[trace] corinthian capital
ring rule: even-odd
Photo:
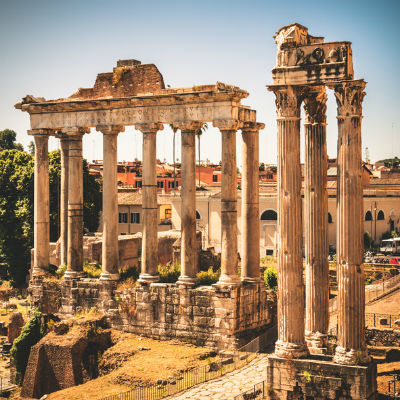
[[[305,121],[306,124],[326,124],[326,105],[327,97],[325,87],[321,87],[311,91],[308,94],[304,99]]]
[[[338,108],[338,117],[362,116],[362,102],[365,95],[364,89],[366,84],[366,82],[362,80],[356,80],[354,81],[346,81],[334,84],[328,84],[328,87],[334,90],[335,95]]]
[[[290,85],[282,86],[270,86],[267,88],[275,93],[276,99],[275,101],[276,105],[278,118],[300,118],[300,106],[303,99],[308,90],[308,88],[304,86],[296,86]]]
[[[135,129],[140,131],[143,133],[156,133],[159,131],[163,130],[164,127],[162,123],[138,123],[140,124],[135,124]]]
[[[104,134],[115,135],[121,132],[124,132],[125,128],[123,125],[100,125],[96,126],[96,131],[98,131]]]
[[[180,122],[175,122],[173,123],[173,127],[174,129],[178,129],[182,131],[195,131],[197,132],[202,126],[204,124],[200,121],[184,121]]]

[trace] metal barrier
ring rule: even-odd
[[[400,399],[400,376],[399,374],[395,374],[391,376],[393,376],[393,380],[388,381],[388,390],[386,396],[387,399],[394,399],[392,400]]]
[[[196,385],[210,380],[215,379],[244,366],[254,359],[258,353],[247,353],[237,352],[234,358],[210,363],[209,365],[201,366],[186,372],[179,376],[168,381],[164,381],[162,384],[158,384],[147,387],[138,387],[125,392],[105,397],[100,400],[154,400],[169,396],[188,389]]]
[[[234,397],[234,400],[249,400],[260,399],[264,399],[266,395],[265,390],[266,385],[266,381],[262,381],[262,382],[256,384],[253,388],[246,391]]]

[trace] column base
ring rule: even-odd
[[[327,354],[328,335],[320,332],[317,332],[305,331],[305,340],[310,354],[321,354],[319,355]]]
[[[159,281],[159,275],[153,275],[145,273],[141,273],[137,282],[138,282],[143,285],[149,285],[152,283],[160,282]]]
[[[186,286],[190,287],[194,287],[197,283],[197,278],[194,278],[186,276],[180,276],[177,282],[176,281],[176,285]]]
[[[45,275],[45,271],[42,269],[38,267],[33,267],[31,274],[32,278],[35,277],[41,277]]]
[[[115,281],[119,280],[119,273],[116,273],[102,272],[99,278],[100,280],[105,281]]]
[[[306,344],[299,344],[288,342],[283,342],[279,340],[275,344],[275,355],[278,357],[288,359],[297,359],[307,357],[309,353]]]
[[[263,279],[259,278],[243,277],[241,277],[241,282],[245,284],[249,284],[260,285],[264,283]]]
[[[236,276],[231,276],[224,274],[223,273],[220,277],[219,281],[212,286],[222,287],[227,286],[232,287],[236,287],[241,285],[241,282],[240,277]]]
[[[367,349],[362,350],[348,349],[350,350],[344,348],[340,346],[337,346],[335,352],[333,360],[335,363],[343,365],[353,365],[368,364],[371,360],[366,350]]]
[[[67,270],[64,274],[64,279],[78,279],[82,278],[83,274],[83,271],[77,271]]]

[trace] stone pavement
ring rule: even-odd
[[[265,380],[266,376],[267,354],[260,354],[252,361],[247,365],[239,369],[225,375],[220,378],[202,383],[186,391],[174,395],[167,398],[169,400],[184,400],[188,399],[193,400],[207,400],[211,399],[226,400],[233,400],[234,397],[245,391],[250,389],[256,384]]]

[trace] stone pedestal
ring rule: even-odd
[[[48,157],[48,146],[49,130],[32,130],[27,133],[34,136],[35,146],[34,181],[34,261],[33,265],[32,276],[41,275],[44,269],[48,268],[49,264],[49,243],[50,239],[49,226],[49,180]]]
[[[142,197],[143,201],[142,205],[143,213],[143,231],[142,248],[141,271],[138,281],[143,284],[148,284],[159,281],[158,264],[158,255],[156,250],[158,247],[158,239],[157,235],[159,222],[158,217],[157,188],[156,153],[156,136],[158,131],[163,129],[163,124],[139,124],[134,127],[143,132],[143,174]]]
[[[296,358],[306,356],[308,352],[305,342],[304,333],[304,292],[302,246],[302,209],[301,186],[300,151],[300,105],[304,91],[303,87],[285,86],[273,86],[269,88],[276,94],[278,134],[278,156],[277,160],[278,180],[278,311],[278,340],[274,351],[279,357]]]
[[[102,257],[102,272],[100,276],[100,280],[119,280],[119,275],[118,269],[119,265],[118,234],[118,190],[117,167],[117,143],[118,133],[125,130],[123,126],[111,126],[99,126],[95,129],[103,133],[103,236]]]
[[[329,322],[329,287],[328,276],[329,272],[328,253],[328,209],[327,180],[326,118],[326,94],[324,86],[312,88],[304,100],[305,118],[305,146],[304,183],[305,229],[306,274],[306,309],[305,338],[310,352],[316,354],[324,354],[327,349],[327,334]]]
[[[72,128],[68,129],[64,129],[63,133],[69,135],[69,164],[68,195],[68,242],[67,269],[64,276],[65,279],[73,279],[81,277],[83,269],[83,171],[82,148],[82,137],[84,133],[88,133],[90,129],[78,128]]]
[[[238,123],[234,121],[219,121],[213,124],[220,129],[222,138],[222,160],[221,183],[221,275],[217,285],[222,286],[236,286],[240,284],[240,279],[238,275],[238,256],[237,233],[237,175],[236,152],[236,132],[239,127]]]
[[[375,361],[366,365],[348,366],[335,364],[329,356],[313,357],[314,358],[289,360],[272,355],[268,357],[267,371],[267,386],[269,390],[268,398],[272,400],[302,399],[351,400],[372,400],[377,398],[377,387],[376,382],[377,370]]]
[[[259,130],[264,128],[265,124],[247,124],[242,130],[242,137],[243,141],[242,148],[242,180],[241,184],[242,188],[242,217],[241,215],[242,226],[241,279],[245,282],[261,282],[260,271],[260,232],[259,209]]]
[[[195,173],[195,139],[197,130],[201,128],[201,122],[174,124],[174,127],[181,130],[181,143],[182,147],[181,152],[182,161],[181,172],[181,262],[181,274],[177,282],[178,285],[192,286],[196,284],[197,278],[197,254],[195,240],[196,242],[196,196]]]

